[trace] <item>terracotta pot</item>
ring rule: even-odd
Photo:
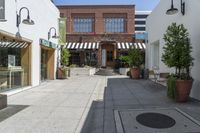
[[[62,77],[62,70],[59,68],[57,69],[58,77],[56,78],[61,79]]]
[[[191,80],[176,80],[176,92],[175,97],[176,95],[176,101],[181,102],[186,102],[188,99],[190,93],[190,89],[191,91],[193,81]]]
[[[132,79],[139,79],[140,77],[140,72],[139,68],[131,68],[131,75]]]

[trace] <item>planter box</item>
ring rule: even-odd
[[[127,75],[127,72],[130,71],[130,68],[119,68],[119,73],[122,75]]]
[[[90,76],[95,74],[96,70],[96,68],[70,68],[70,77],[77,76],[81,76],[79,75],[86,76]]]
[[[0,94],[0,110],[7,107],[7,95],[4,95]]]

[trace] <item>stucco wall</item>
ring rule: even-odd
[[[39,39],[42,38],[47,40],[47,36],[48,30],[52,27],[58,28],[58,24],[59,12],[58,10],[53,3],[49,0],[5,0],[5,18],[8,22],[0,22],[0,29],[9,32],[13,34],[16,34],[18,30],[17,31],[16,22],[16,9],[18,12],[20,8],[26,6],[29,10],[31,19],[33,19],[35,23],[35,25],[31,25],[31,26],[21,23],[19,28],[21,36],[29,39],[33,41],[32,46],[32,85],[34,86],[39,85],[40,81],[40,50]],[[25,19],[27,16],[27,12],[26,10],[22,10],[22,19]],[[49,40],[57,44],[57,39],[51,39]],[[55,55],[55,61],[57,56],[58,55]],[[55,62],[55,67],[56,65],[56,60]]]
[[[164,43],[163,39],[163,35],[165,32],[167,28],[172,22],[176,22],[178,24],[184,24],[184,25],[188,30],[191,41],[193,47],[193,51],[192,55],[195,59],[194,61],[194,65],[191,72],[192,76],[195,80],[193,84],[193,88],[191,94],[191,96],[195,98],[200,99],[200,24],[200,19],[199,14],[200,10],[199,5],[200,7],[200,1],[198,0],[194,0],[188,1],[190,0],[184,0],[186,5],[185,10],[185,15],[183,16],[180,11],[180,1],[178,0],[174,0],[174,8],[178,8],[179,12],[177,14],[171,15],[166,15],[167,8],[168,9],[169,9],[171,5],[171,1],[169,0],[161,0],[157,7],[155,8],[151,14],[147,19],[147,25],[146,23],[147,28],[148,36],[147,57],[146,55],[147,67],[150,69],[152,69],[151,46],[150,46],[153,42],[158,41],[160,42],[160,49],[159,56],[160,60],[159,63],[159,67],[161,72],[168,72],[171,70],[168,68],[162,63],[161,58],[163,50],[162,49]]]

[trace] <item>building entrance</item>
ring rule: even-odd
[[[107,43],[103,44],[101,46],[101,54],[102,60],[101,58],[102,62],[102,67],[112,67],[112,69],[115,65],[116,54],[116,50],[115,45]]]

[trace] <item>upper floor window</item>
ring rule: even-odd
[[[125,19],[123,18],[105,18],[105,32],[116,32],[121,33],[125,32]]]
[[[64,17],[64,13],[60,13],[60,17],[63,18]]]
[[[135,30],[138,31],[145,31],[147,29],[144,27],[135,27]]]
[[[145,19],[149,16],[147,15],[135,15],[135,18],[138,19]]]
[[[78,18],[80,17],[76,17],[74,18],[73,31],[76,32],[93,32],[93,19],[91,18],[80,18],[82,17]]]
[[[145,25],[146,23],[146,21],[135,21],[135,24],[140,25]]]

